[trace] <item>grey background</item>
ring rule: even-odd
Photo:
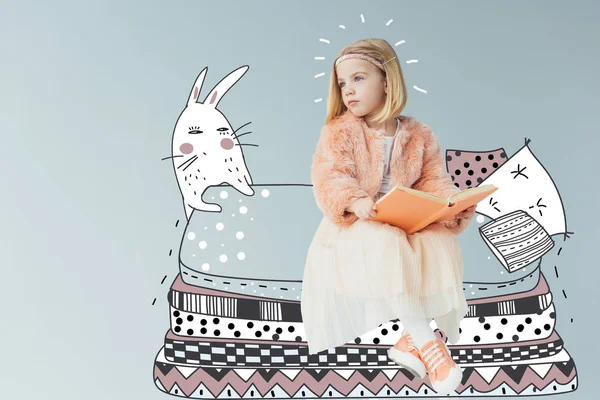
[[[397,50],[410,89],[406,112],[431,125],[445,148],[484,150],[504,147],[509,156],[522,146],[525,137],[532,138],[531,149],[550,172],[561,193],[573,236],[564,246],[558,264],[560,279],[545,267],[557,309],[557,330],[576,363],[580,387],[568,398],[587,399],[596,397],[597,347],[595,343],[598,271],[595,245],[599,239],[594,211],[599,193],[593,182],[598,141],[595,117],[599,87],[598,20],[600,6],[595,1],[439,1],[318,2],[210,1],[3,2],[0,17],[1,196],[1,301],[3,361],[0,368],[0,397],[14,399],[165,399],[152,382],[152,363],[168,328],[167,287],[178,271],[175,258],[167,253],[179,245],[184,226],[180,195],[171,166],[159,158],[170,155],[171,132],[199,71],[210,67],[200,99],[226,74],[245,63],[251,68],[218,105],[235,128],[251,120],[245,142],[261,145],[243,149],[255,183],[310,183],[309,164],[325,114],[325,102],[315,103],[313,99],[326,96],[326,77],[314,79],[315,74],[328,71],[333,57],[344,46],[362,37],[382,37],[391,43],[406,40]],[[498,266],[488,267],[468,251],[469,246],[482,246],[474,227],[460,238],[465,247],[467,278],[477,270],[478,279],[506,279]],[[306,205],[290,204],[297,216]],[[289,232],[289,240],[308,241]],[[425,94],[412,89],[413,84],[429,91]]]

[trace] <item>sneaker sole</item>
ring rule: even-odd
[[[408,370],[412,374],[422,379],[426,376],[426,370],[424,364],[416,357],[410,353],[401,352],[392,346],[387,352],[388,358],[398,365]]]
[[[445,395],[443,396],[449,395],[456,391],[456,389],[460,384],[462,380],[463,374],[461,367],[457,365],[457,369],[453,370],[456,372],[450,374],[454,375],[448,378],[452,380],[452,384],[450,386],[447,381],[443,383],[441,388],[439,387],[440,383],[435,384],[434,382],[431,382],[434,389],[438,395]],[[449,392],[447,389],[449,386],[452,388]],[[445,389],[447,390],[440,390]]]
[[[434,389],[438,394],[443,395],[449,395],[453,393],[462,381],[463,375],[463,370],[457,363],[456,366],[457,368],[453,370],[455,372],[451,372],[452,376],[448,378],[452,380],[450,386],[447,381],[441,386],[445,389],[449,387],[453,388],[449,391],[447,390],[439,390],[433,382],[431,382]],[[449,349],[446,343],[443,344],[448,354],[451,354]]]

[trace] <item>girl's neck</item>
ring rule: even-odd
[[[383,123],[373,123],[369,116],[364,116],[365,122],[369,128],[376,130],[380,130],[384,129],[386,136],[393,136],[396,130],[397,123],[396,118],[392,118],[388,120]]]

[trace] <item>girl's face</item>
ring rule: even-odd
[[[349,59],[340,63],[336,68],[338,83],[343,101],[346,107],[355,115],[359,117],[374,115],[379,111],[385,102],[387,90],[387,83],[385,78],[377,67],[367,61],[359,59]]]

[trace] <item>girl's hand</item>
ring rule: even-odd
[[[456,218],[468,219],[472,217],[475,213],[476,207],[475,205],[464,210],[457,214]]]
[[[348,209],[350,211],[356,214],[359,219],[363,220],[367,219],[376,215],[376,205],[374,201],[369,197],[361,198],[353,202]]]

